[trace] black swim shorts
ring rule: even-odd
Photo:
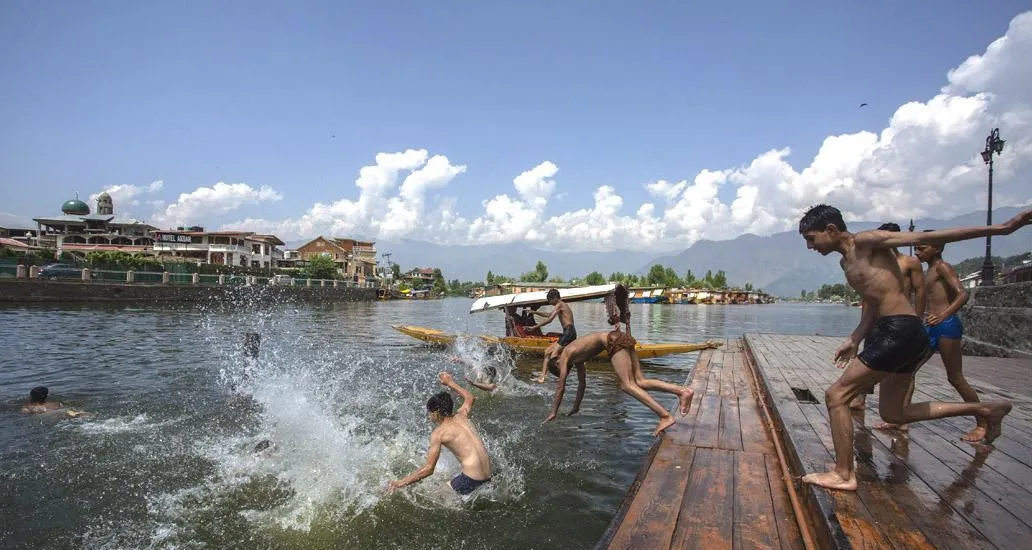
[[[574,325],[570,324],[569,326],[565,327],[561,336],[558,341],[559,346],[566,346],[577,338],[576,330]]]
[[[914,315],[891,315],[878,318],[865,342],[864,349],[858,357],[870,369],[882,372],[895,373],[913,373],[931,354],[928,339],[921,319]]]
[[[450,481],[451,486],[458,494],[467,495],[471,493],[480,486],[490,481],[490,478],[486,480],[477,480],[472,478],[461,472]]]

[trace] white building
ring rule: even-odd
[[[283,250],[277,247],[285,244],[274,235],[257,234],[252,232],[232,231],[204,232],[202,228],[195,228],[152,232],[154,253],[162,257],[180,258],[200,263],[259,268],[273,267],[283,258]]]

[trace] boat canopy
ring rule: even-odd
[[[527,307],[547,305],[547,291],[529,292],[485,297],[475,300],[470,309],[470,314],[478,312],[509,307]],[[619,284],[610,284],[558,289],[562,301],[571,302],[603,297],[614,292]]]

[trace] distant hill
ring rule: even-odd
[[[680,253],[658,257],[640,267],[638,273],[645,273],[652,264],[658,263],[671,267],[682,275],[691,268],[696,276],[702,276],[707,269],[726,271],[729,284],[742,285],[747,282],[774,295],[790,297],[799,296],[801,289],[813,290],[823,284],[843,283],[844,279],[835,254],[824,257],[807,249],[801,237],[793,230],[764,237],[748,234],[726,241],[699,241]],[[1024,229],[1012,235],[993,239],[993,254],[1004,257],[1032,250],[1032,230]],[[985,213],[975,212],[947,220],[931,219],[915,220],[916,230],[931,229],[955,226],[985,225]],[[956,262],[984,254],[985,239],[948,244],[943,256],[947,261]],[[1018,213],[1021,209],[1009,207],[994,210],[993,221],[1007,219]],[[851,231],[877,228],[883,222],[853,222],[848,224]]]
[[[416,267],[440,267],[447,280],[483,281],[488,270],[500,275],[515,276],[533,269],[539,259],[548,266],[549,276],[580,277],[596,270],[606,276],[616,271],[646,273],[652,264],[659,263],[674,269],[682,276],[690,269],[699,278],[708,270],[724,270],[731,285],[743,285],[748,282],[774,295],[796,298],[803,289],[814,290],[824,284],[844,283],[844,278],[838,265],[838,255],[821,256],[807,249],[801,237],[794,230],[763,237],[746,234],[731,240],[719,241],[703,240],[680,252],[656,257],[645,251],[578,252],[574,253],[541,250],[524,243],[514,243],[497,245],[449,246],[414,240],[376,241],[377,253],[391,252],[391,260],[406,270]],[[1032,250],[1032,230],[1026,228],[1012,236],[993,238],[993,255],[1008,256]],[[974,212],[948,220],[932,219],[914,220],[918,230],[964,225],[984,225],[985,213]],[[948,261],[956,262],[984,254],[984,239],[948,245],[944,256]],[[1016,214],[1020,209],[1008,207],[994,210],[994,220],[1004,220]],[[873,229],[883,222],[851,222],[849,230]],[[288,249],[303,245],[307,240],[288,243]]]

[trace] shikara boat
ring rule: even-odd
[[[506,317],[506,335],[499,337],[487,335],[473,336],[490,345],[501,345],[514,351],[531,354],[543,354],[546,348],[559,339],[560,333],[528,334],[525,327],[518,322],[517,308],[547,305],[546,291],[510,294],[480,298],[473,303],[469,312],[474,313],[492,310],[502,310]],[[639,343],[636,348],[640,358],[649,358],[679,353],[685,353],[716,347],[720,344],[714,342],[702,343]],[[441,346],[451,345],[460,336],[431,328],[408,325],[391,325],[397,331],[432,345]],[[559,289],[561,298],[566,302],[572,302],[603,298],[615,291],[616,284]],[[608,357],[604,350],[600,357]]]

